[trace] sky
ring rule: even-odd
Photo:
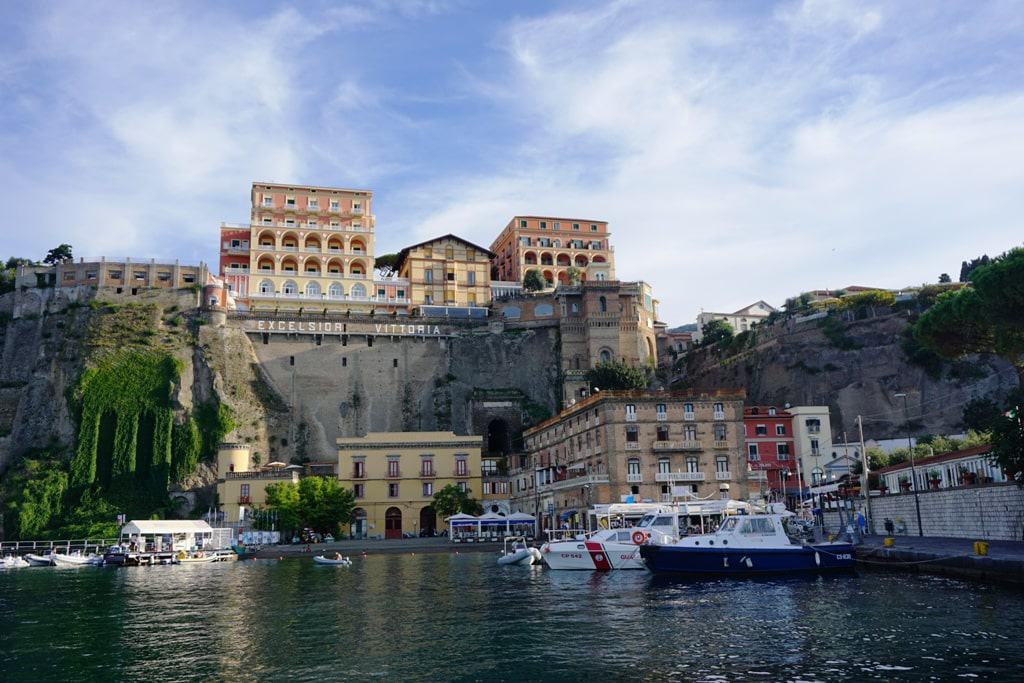
[[[2,255],[40,258],[55,244],[70,242],[77,254],[217,261],[218,225],[247,220],[250,184],[255,180],[373,189],[378,254],[449,232],[486,246],[516,213],[609,220],[619,279],[649,281],[661,303],[660,318],[674,326],[693,321],[700,310],[731,311],[761,299],[777,305],[803,290],[859,285],[897,287],[935,281],[943,271],[957,278],[961,261],[1024,242],[1024,13],[1016,2],[848,2],[816,0],[777,2],[503,2],[443,0],[374,0],[361,2],[231,3],[28,2],[0,18],[0,181],[9,195],[2,208]]]

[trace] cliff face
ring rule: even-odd
[[[909,319],[902,313],[892,313],[855,321],[843,321],[838,318],[802,322],[784,321],[758,331],[754,345],[731,355],[713,348],[699,350],[688,355],[681,377],[676,380],[676,387],[747,389],[749,403],[830,406],[834,438],[841,439],[844,431],[851,440],[857,437],[856,415],[864,415],[865,438],[890,438],[906,436],[903,399],[893,397],[897,393],[908,393],[911,430],[916,434],[946,434],[960,432],[963,407],[975,397],[1000,398],[1017,385],[1017,375],[1012,365],[995,356],[978,356],[955,362],[935,362],[928,368],[910,361],[903,347]]]

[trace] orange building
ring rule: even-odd
[[[492,280],[520,283],[528,270],[537,269],[549,285],[570,283],[570,268],[579,269],[581,280],[615,280],[614,252],[610,244],[607,222],[581,219],[529,216],[514,216],[490,247],[495,256],[492,262]]]

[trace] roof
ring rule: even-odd
[[[509,221],[514,221],[518,219],[531,219],[574,222],[585,223],[598,223],[607,224],[608,221],[596,219],[573,218],[552,216],[528,215],[516,215]]]
[[[122,535],[193,533],[211,533],[212,529],[207,522],[200,520],[133,520],[126,524],[121,531]]]
[[[429,239],[422,242],[405,247],[399,253],[395,269],[398,272],[411,250],[435,242],[442,240],[449,239],[457,241],[487,254],[489,258],[494,258],[495,254],[490,250],[450,233],[444,235]]]
[[[258,181],[253,181],[252,186],[254,189],[260,186],[275,188],[299,190],[306,190],[329,191],[353,193],[362,193],[372,195],[372,190],[364,189],[334,187],[285,183]]]
[[[914,467],[925,467],[938,464],[952,460],[962,459],[987,454],[992,450],[991,444],[984,444],[982,445],[968,448],[919,459],[915,458]],[[878,469],[872,471],[872,474],[882,474],[911,468],[909,460],[904,462]]]

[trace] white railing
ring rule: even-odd
[[[725,413],[723,412],[715,412],[713,415],[713,419],[716,420],[725,420]]]
[[[639,442],[626,442],[625,446],[625,450],[640,450],[640,446]]]
[[[684,412],[684,420],[687,421],[694,421],[695,419],[695,413],[693,412]]]
[[[713,448],[718,449],[725,449],[729,447],[728,441],[724,440],[715,440],[713,443]]]
[[[656,414],[656,421],[660,422],[664,422],[668,420],[668,418],[667,413],[660,413],[660,412]]]
[[[249,295],[252,299],[294,300],[314,302],[331,301],[335,302],[342,301],[352,301],[366,303],[382,303],[404,305],[408,305],[410,301],[406,298],[369,296],[362,297],[347,295],[331,295],[327,294],[311,295],[296,293],[270,293],[257,291]]]
[[[653,444],[653,450],[675,450],[678,445],[676,442],[670,441],[655,441]]]
[[[696,440],[687,440],[682,442],[682,449],[687,450],[701,450],[702,448],[701,442]]]
[[[660,472],[655,474],[655,480],[658,482],[672,483],[673,482],[700,482],[705,480],[705,474],[702,472]]]
[[[626,423],[627,422],[636,422],[637,420],[637,414],[634,412],[627,412],[625,416]]]
[[[627,473],[627,483],[642,483],[643,479],[642,474],[638,473]]]
[[[727,471],[716,471],[716,480],[723,481],[728,481],[732,479],[731,472]]]

